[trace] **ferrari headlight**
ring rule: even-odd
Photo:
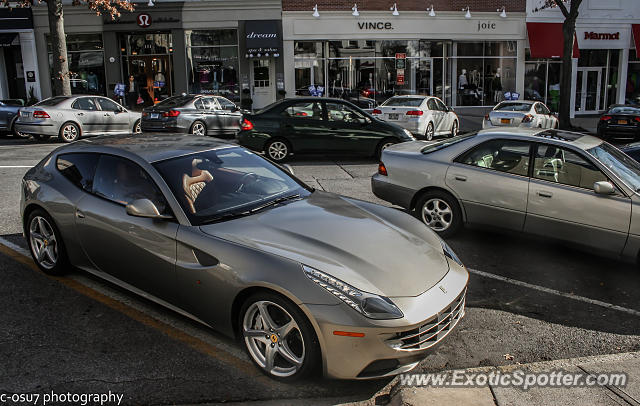
[[[462,262],[457,256],[450,246],[445,242],[441,239],[441,244],[443,249],[444,255],[448,257],[454,261],[461,266],[464,267],[463,263]]]
[[[341,300],[355,310],[367,317],[373,319],[395,319],[404,317],[402,311],[388,298],[359,290],[352,286],[342,281],[327,274],[305,265],[301,265],[306,276],[320,286]]]

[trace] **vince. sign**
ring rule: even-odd
[[[380,22],[358,22],[357,24],[359,29],[362,30],[390,30],[394,29],[391,22],[384,22],[378,21]]]

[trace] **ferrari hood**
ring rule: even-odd
[[[424,225],[410,216],[400,211],[320,191],[316,191],[307,198],[288,202],[283,205],[261,211],[253,215],[223,222],[200,226],[201,230],[206,234],[294,260],[340,279],[361,290],[390,297],[417,296],[429,289],[445,276],[449,269],[439,238]]]

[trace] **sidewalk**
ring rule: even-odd
[[[617,354],[508,366],[475,368],[458,371],[468,376],[480,373],[498,372],[502,374],[519,370],[529,373],[548,372],[561,370],[567,373],[580,373],[598,375],[605,373],[623,372],[629,376],[625,387],[613,385],[585,387],[535,387],[525,390],[519,388],[488,385],[481,387],[460,387],[456,388],[427,386],[415,387],[402,386],[399,377],[386,386],[387,394],[379,392],[377,404],[374,397],[369,401],[351,405],[362,405],[385,404],[382,399],[387,400],[391,406],[423,406],[448,404],[455,405],[494,406],[511,405],[515,406],[548,405],[640,405],[640,353],[623,353]]]

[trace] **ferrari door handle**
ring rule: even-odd
[[[77,218],[85,218],[85,216],[80,210],[76,210],[75,214]]]
[[[551,192],[543,191],[538,191],[537,194],[541,197],[550,198],[552,197],[552,193]]]
[[[467,177],[462,175],[455,175],[455,180],[462,181],[463,181],[463,182],[467,180]]]
[[[85,114],[83,113],[79,112],[81,113],[76,113],[77,116],[82,116]]]

